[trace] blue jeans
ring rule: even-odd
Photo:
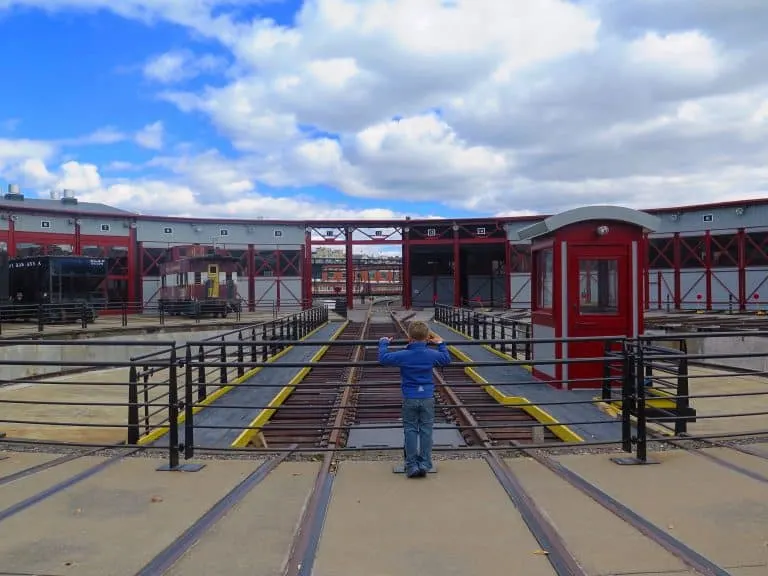
[[[404,432],[405,462],[406,472],[418,468],[429,471],[432,467],[432,439],[435,411],[435,398],[413,399],[407,398],[403,400],[402,417]]]

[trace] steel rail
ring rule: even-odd
[[[548,551],[547,558],[558,576],[588,576],[586,572],[567,548],[561,536],[506,464],[491,448],[493,444],[486,432],[480,428],[478,422],[443,378],[436,368],[433,372],[442,390],[454,405],[461,406],[455,409],[463,422],[473,428],[473,433],[486,450],[484,456],[496,477],[520,512],[524,521],[542,549]],[[392,314],[392,321],[406,334],[405,326]]]
[[[342,392],[340,404],[345,407],[336,410],[334,417],[334,429],[329,436],[328,442],[329,450],[325,452],[311,493],[293,540],[282,576],[311,576],[317,548],[330,499],[332,485],[335,474],[336,452],[341,432],[340,428],[348,409],[352,386],[345,386]],[[358,372],[357,366],[353,366],[345,380],[346,384],[353,384]],[[371,305],[361,332],[364,337],[368,329],[373,308]],[[354,362],[358,359],[364,349],[362,345],[357,345],[353,356]]]

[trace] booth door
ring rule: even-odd
[[[568,246],[568,304],[567,333],[569,337],[596,337],[626,335],[631,333],[632,309],[629,299],[632,292],[630,284],[630,248],[626,246],[602,246]],[[577,363],[568,365],[568,376],[571,388],[594,387],[602,377],[602,361],[592,363]],[[604,341],[568,343],[567,358],[604,358]]]

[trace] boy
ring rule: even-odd
[[[431,333],[426,323],[414,320],[409,326],[408,331],[409,343],[405,349],[397,352],[389,352],[388,348],[391,338],[382,338],[379,342],[379,363],[385,366],[396,366],[400,368],[403,400],[402,415],[404,434],[405,456],[405,471],[408,478],[424,477],[432,467],[432,435],[434,420],[434,388],[432,371],[435,366],[445,366],[451,362],[450,355],[445,344],[438,335]],[[430,343],[437,345],[437,351],[427,347]],[[417,451],[417,439],[420,444],[420,451]]]

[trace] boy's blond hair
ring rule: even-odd
[[[428,326],[425,322],[421,321],[414,321],[409,324],[408,330],[408,334],[409,338],[415,341],[425,341],[429,338],[430,334],[430,330]]]

